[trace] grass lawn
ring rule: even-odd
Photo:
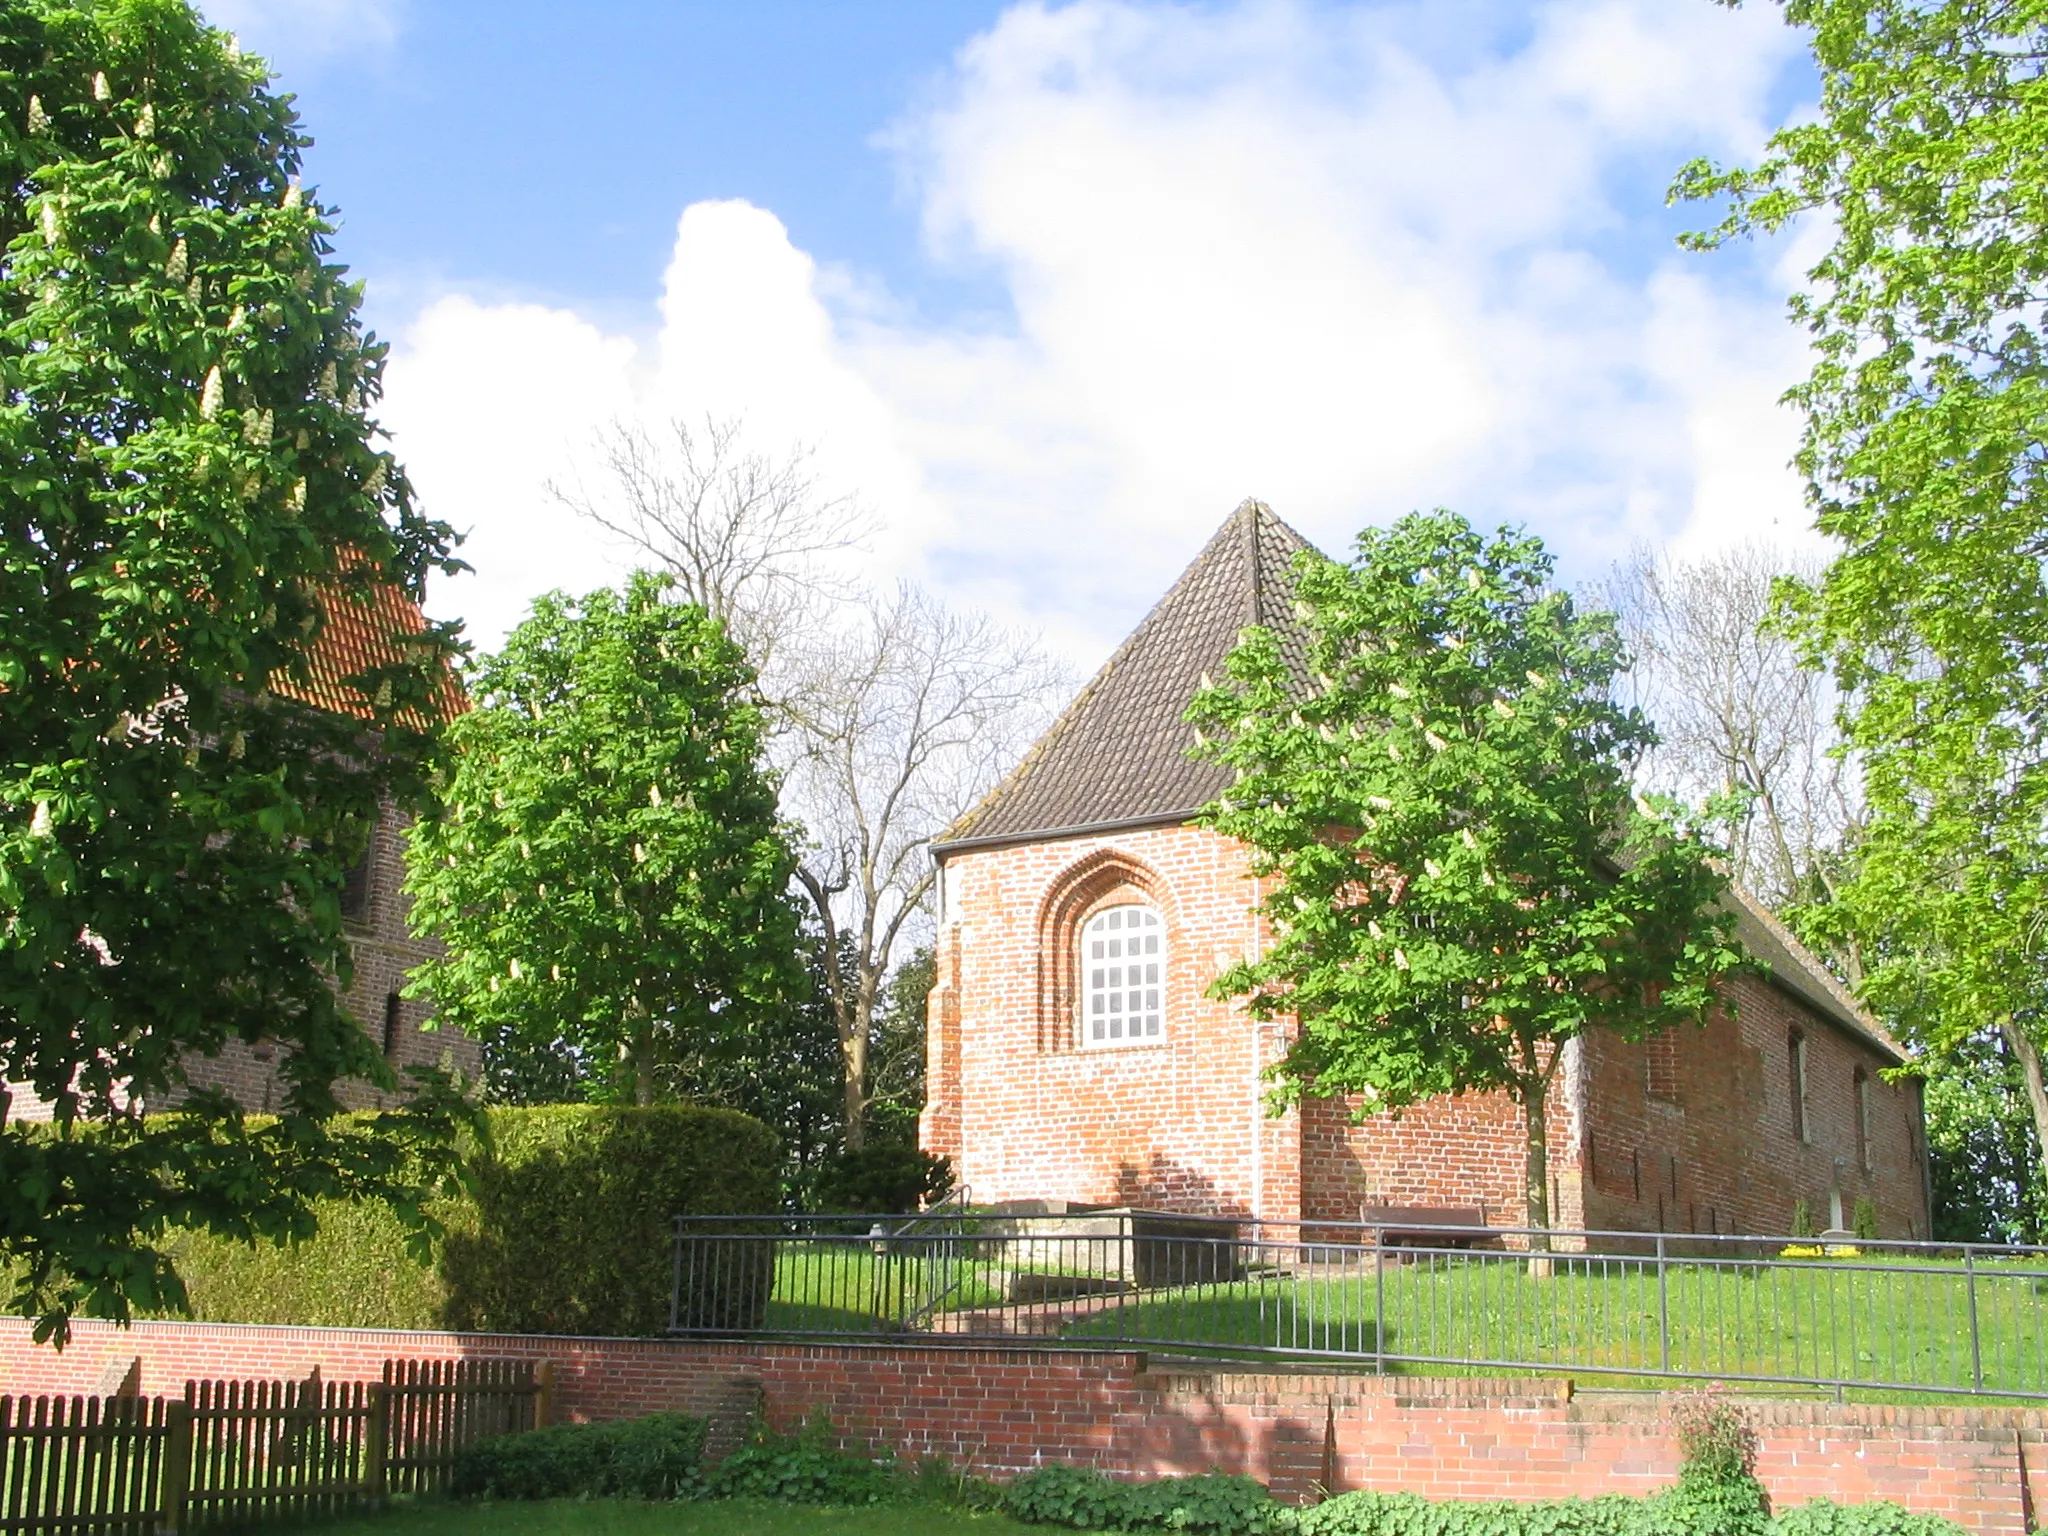
[[[1988,1392],[2048,1392],[2048,1264],[1979,1259],[1973,1277],[1960,1265],[1872,1258],[1785,1263],[1673,1263],[1660,1281],[1654,1265],[1637,1258],[1556,1256],[1548,1276],[1532,1276],[1527,1261],[1511,1255],[1427,1258],[1376,1267],[1367,1254],[1332,1251],[1338,1262],[1251,1273],[1241,1281],[1089,1298],[1049,1318],[1041,1305],[1035,1327],[1063,1338],[1213,1352],[1283,1350],[1378,1361],[1382,1339],[1388,1368],[1436,1374],[1472,1369],[1571,1372],[1619,1386],[1663,1370],[1713,1377],[1836,1380],[1898,1388],[1982,1386]],[[829,1251],[782,1243],[767,1327],[781,1332],[917,1331],[949,1313],[979,1308],[973,1332],[1001,1329],[1007,1316],[1002,1300],[1011,1273],[992,1258],[930,1262],[916,1258],[872,1259],[861,1246]]]
[[[917,1504],[895,1504],[847,1511],[741,1500],[675,1504],[601,1500],[479,1504],[419,1503],[376,1514],[307,1528],[309,1536],[1003,1536],[1032,1529],[997,1515],[981,1515]]]

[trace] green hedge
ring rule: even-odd
[[[772,1212],[779,1194],[780,1142],[765,1125],[739,1113],[669,1105],[637,1109],[591,1106],[552,1106],[491,1113],[492,1149],[477,1161],[473,1220],[451,1221],[441,1260],[449,1327],[480,1330],[651,1337],[668,1327],[675,1214],[721,1215]],[[699,1322],[719,1327],[756,1324],[768,1298],[765,1265],[762,1274],[721,1267],[715,1290],[698,1296]],[[768,1244],[746,1245],[757,1260],[770,1261]]]
[[[531,1500],[600,1497],[685,1500],[703,1496],[705,1485],[701,1462],[707,1425],[701,1420],[678,1414],[656,1414],[637,1419],[551,1426],[483,1441],[463,1451],[452,1472],[451,1491],[457,1497]]]
[[[398,1221],[383,1206],[329,1203],[319,1206],[320,1234],[303,1245],[239,1245],[198,1233],[178,1234],[172,1247],[197,1318],[208,1321],[650,1336],[668,1326],[674,1214],[722,1215],[773,1211],[779,1196],[780,1145],[772,1131],[744,1114],[676,1105],[635,1108],[578,1105],[495,1109],[488,1115],[489,1145],[472,1150],[473,1194],[434,1207],[448,1234],[431,1268],[409,1258]],[[718,1326],[747,1326],[767,1302],[766,1244],[758,1246],[752,1267],[725,1265],[690,1299],[696,1320]]]

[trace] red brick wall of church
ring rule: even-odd
[[[1356,1220],[1362,1205],[1483,1207],[1493,1225],[1525,1222],[1522,1111],[1503,1095],[1470,1095],[1353,1122],[1347,1101],[1313,1101],[1281,1119],[1257,1116],[1258,1170],[1251,1159],[1255,1106],[1252,1025],[1236,1007],[1203,995],[1216,973],[1266,940],[1253,919],[1254,890],[1239,847],[1203,829],[1177,826],[957,852],[947,858],[938,983],[931,1000],[925,1145],[949,1155],[977,1201],[1056,1198],[1079,1203],[1132,1203],[1288,1220]],[[1738,1014],[1644,1047],[1590,1037],[1555,1081],[1549,1111],[1554,1223],[1600,1229],[1780,1233],[1790,1228],[1794,1200],[1807,1199],[1818,1227],[1829,1224],[1835,1191],[1847,1221],[1859,1197],[1873,1200],[1884,1237],[1929,1235],[1917,1089],[1881,1080],[1882,1059],[1771,982],[1744,976],[1729,987]],[[1056,974],[1080,920],[1108,905],[1146,899],[1164,911],[1170,946],[1165,1043],[1111,1051],[1076,1048]],[[1789,1038],[1795,1029],[1806,1039],[1806,1141],[1792,1125]],[[1857,1071],[1868,1081],[1867,1135],[1857,1135]],[[1269,1025],[1257,1041],[1261,1063],[1278,1054],[1282,1030]]]
[[[939,973],[929,1017],[927,1147],[950,1155],[976,1201],[1052,1198],[1085,1203],[1129,1203],[1228,1213],[1292,1219],[1297,1214],[1300,1161],[1297,1116],[1266,1117],[1255,1069],[1276,1054],[1280,1031],[1254,1025],[1236,1006],[1203,995],[1216,973],[1263,942],[1253,919],[1254,890],[1238,848],[1204,829],[1178,826],[953,853],[946,861]],[[1118,1049],[1079,1047],[1057,972],[1080,922],[1109,905],[1148,898],[1164,912],[1169,944],[1164,1042]]]

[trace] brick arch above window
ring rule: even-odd
[[[1147,863],[1111,848],[1091,853],[1064,869],[1049,885],[1039,907],[1036,941],[1039,1042],[1041,1051],[1067,1051],[1081,1048],[1079,1013],[1083,978],[1080,973],[1080,932],[1089,919],[1113,907],[1137,904],[1156,909],[1170,937],[1175,927],[1174,903],[1164,880]]]

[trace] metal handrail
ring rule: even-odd
[[[1213,1219],[1214,1233],[1188,1231],[1189,1217],[1107,1210],[1052,1215],[961,1209],[870,1222],[865,1216],[677,1218],[673,1331],[815,1338],[911,1337],[930,1341],[1164,1349],[1200,1354],[1349,1361],[1371,1370],[1425,1366],[1560,1372],[1613,1378],[1692,1379],[2048,1399],[2048,1247],[1411,1223]],[[751,1275],[774,1294],[745,1327],[686,1326],[681,1307],[687,1270],[693,1298],[720,1274]],[[1531,1252],[1527,1239],[1548,1236],[1551,1252]]]

